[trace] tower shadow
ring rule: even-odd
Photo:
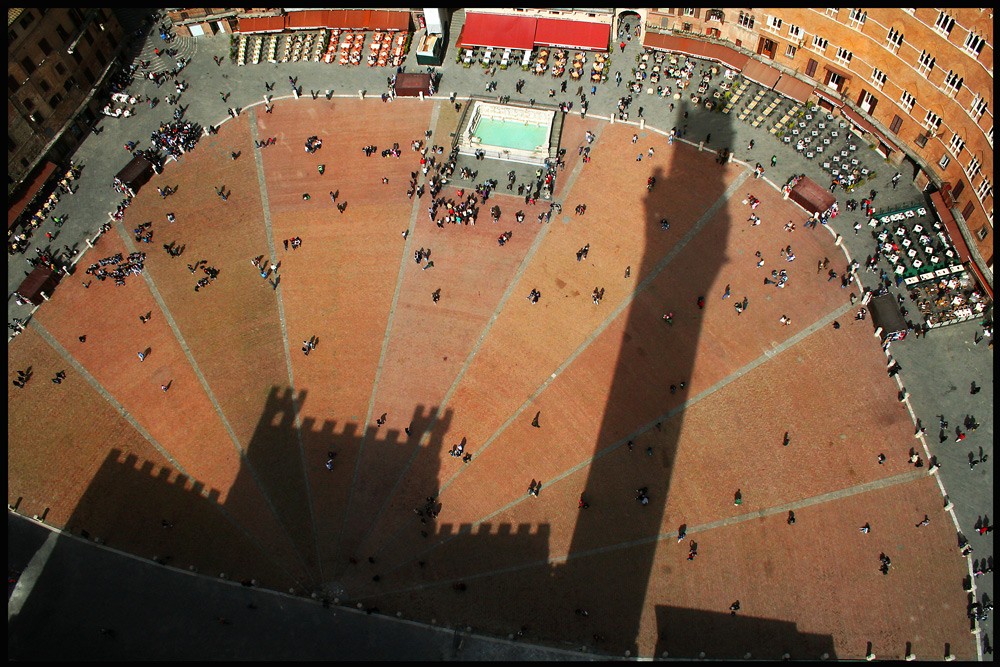
[[[696,269],[691,269],[689,246],[664,266],[663,260],[681,239],[682,230],[662,230],[661,221],[681,218],[690,202],[703,202],[705,217],[713,204],[727,196],[726,164],[708,152],[690,160],[675,155],[668,172],[658,167],[649,173],[657,181],[644,200],[646,251],[639,266],[632,266],[638,290],[627,312],[623,334],[583,496],[591,503],[616,503],[611,511],[579,511],[565,564],[553,567],[556,588],[588,606],[591,617],[613,620],[614,636],[577,636],[582,643],[596,642],[595,649],[636,654],[644,616],[651,611],[648,593],[670,589],[669,577],[684,578],[685,570],[664,563],[685,562],[689,539],[678,545],[673,537],[656,538],[688,522],[685,515],[667,516],[684,419],[683,405],[690,397],[699,347],[707,343],[699,297],[717,307],[725,285],[726,245],[735,221],[728,219],[724,203],[689,242],[699,248]],[[727,611],[678,608],[654,603],[659,638],[655,654],[694,658],[703,650],[717,651],[714,656],[736,657],[759,645],[761,634],[782,638],[767,649],[796,643],[788,636],[797,634],[788,623],[740,618],[738,624]],[[696,143],[711,134],[711,150],[734,149],[733,117],[680,104],[678,118],[688,112],[700,129],[684,137]],[[612,542],[619,547],[621,565],[611,567],[601,548]],[[623,466],[622,457],[647,457],[647,446],[651,466]],[[735,489],[711,489],[711,494],[730,498]],[[664,246],[663,235],[678,234],[673,244]],[[813,641],[832,654],[829,639]],[[644,285],[644,278],[658,270],[660,278]],[[648,501],[643,505],[636,489],[642,489]],[[704,251],[706,238],[717,251]],[[741,190],[734,187],[731,196],[740,199]],[[723,306],[732,308],[737,294]],[[672,312],[671,323],[663,317]]]

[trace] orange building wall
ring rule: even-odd
[[[993,123],[993,48],[992,11],[965,7],[948,11],[956,23],[947,38],[934,29],[940,11],[930,8],[917,8],[911,14],[901,9],[869,9],[864,24],[854,27],[848,9],[780,8],[722,8],[723,21],[709,19],[709,9],[696,10],[694,16],[683,16],[683,9],[649,10],[646,26],[655,31],[683,30],[687,22],[692,34],[714,36],[755,53],[761,60],[819,84],[820,90],[834,92],[823,85],[829,68],[847,76],[839,91],[856,111],[863,92],[871,93],[878,102],[869,116],[888,137],[913,156],[923,169],[934,174],[953,192],[960,190],[955,206],[965,215],[965,223],[988,266],[992,269],[993,163],[992,135]],[[984,38],[986,45],[977,57],[962,49],[970,30]],[[944,80],[951,70],[964,80],[961,90],[954,96],[945,91]],[[923,50],[935,58],[934,68],[925,76],[918,71],[918,61]],[[903,43],[894,54],[886,38],[891,27],[903,33]],[[943,119],[939,130],[930,133],[923,124],[929,110]],[[970,111],[977,94],[987,102],[986,112],[976,121]],[[875,67],[886,74],[887,80],[880,90],[871,79]],[[900,102],[904,89],[917,100],[908,112]],[[836,59],[838,46],[853,53],[848,65]],[[821,52],[811,47],[816,34],[829,42]],[[752,29],[739,26],[740,13],[754,18]],[[764,39],[774,41],[773,57],[760,49]],[[957,152],[950,145],[956,133],[966,144]],[[776,31],[767,26],[768,15],[783,21]],[[967,171],[973,157],[981,163],[978,173]],[[809,60],[816,60],[815,72],[807,78]],[[802,30],[796,38],[789,33],[793,24]],[[894,133],[890,130],[897,115],[902,121]],[[785,52],[789,44],[796,48],[791,57]],[[898,164],[902,158],[897,151],[892,160]],[[939,166],[943,157],[949,158],[946,167]]]

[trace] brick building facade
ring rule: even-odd
[[[867,123],[865,137],[904,175],[922,187],[930,183],[939,190],[991,272],[993,253],[993,23],[992,10],[971,8],[938,9],[734,8],[701,9],[663,8],[627,10],[637,12],[651,32],[672,33],[726,43],[784,72],[792,73],[817,87],[813,100],[825,107],[847,109]]]
[[[43,160],[59,162],[72,154],[97,118],[104,102],[95,98],[93,93],[107,77],[122,40],[122,27],[109,9],[38,8],[10,8],[8,12],[8,188],[10,193]]]

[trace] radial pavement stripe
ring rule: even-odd
[[[930,473],[916,470],[811,497],[687,528],[686,535],[705,532],[808,507],[923,479]],[[491,570],[399,589],[380,591],[376,594],[358,596],[352,599],[356,601],[429,589],[437,586],[448,585],[459,582],[511,574],[533,568],[564,564],[570,561],[604,554],[667,540],[677,540],[678,531],[671,531],[632,540],[602,546],[578,552]],[[478,523],[470,526],[464,526],[452,536],[414,556],[418,558],[444,543],[471,532]],[[510,504],[503,511],[517,504],[520,500]],[[387,571],[391,572],[403,565],[399,565]]]
[[[427,443],[438,420],[438,416],[442,414],[464,377],[465,373],[472,363],[486,338],[505,307],[551,227],[549,221],[536,236],[517,269],[510,280],[508,286],[457,374],[455,379],[445,394],[435,414],[421,436],[408,462],[399,475],[392,489],[370,523],[368,529],[359,544],[364,544],[399,487],[422,447]],[[584,166],[583,161],[578,161],[568,178],[562,192],[567,193],[571,191]],[[379,553],[392,542],[408,524],[404,523],[376,552]],[[600,124],[595,134],[597,141],[606,125]],[[404,252],[404,265],[409,253]],[[552,200],[561,206],[562,201]],[[413,215],[415,219],[416,209],[415,205]]]
[[[762,354],[724,378],[682,403],[638,428],[632,432],[554,477],[546,485],[551,486],[567,478],[630,441],[635,440],[655,427],[657,423],[665,422],[705,399],[779,354],[793,347],[815,333],[827,327],[833,321],[852,308],[849,304],[835,309],[787,340]],[[454,535],[445,539],[413,557],[417,558],[465,533],[470,532],[477,526],[512,509],[521,502],[528,500],[526,496],[515,500],[461,529]],[[458,472],[442,487],[442,491],[457,477]]]
[[[178,343],[215,410],[239,455],[242,464],[250,473],[276,521],[298,557],[305,571],[309,572],[308,566],[297,549],[295,541],[288,531],[259,478],[255,469],[247,457],[245,452],[201,370],[163,297],[159,292],[154,280],[148,271],[143,271],[141,274],[156,302],[164,315],[166,322],[173,332]],[[130,253],[137,252],[134,242],[127,232],[122,221],[115,221],[115,227]]]
[[[642,291],[646,289],[669,264],[713,218],[716,214],[741,187],[750,174],[750,170],[744,170],[701,217],[697,222],[667,254],[657,264],[649,274],[621,302],[554,371],[532,394],[484,443],[479,450],[480,456],[488,446],[534,402],[549,385],[579,357],[596,338],[602,334],[635,299]],[[441,488],[442,493],[460,473],[459,470]]]
[[[355,490],[358,480],[363,452],[368,440],[370,429],[368,428],[373,414],[375,401],[389,343],[408,258],[421,200],[418,198],[413,200],[407,234],[400,261],[396,284],[390,308],[368,408],[364,422],[365,426],[352,477],[343,523],[338,537],[336,551],[340,550],[349,519]],[[436,129],[442,101],[434,100],[428,129]],[[359,544],[364,542],[381,513],[381,508],[375,519],[369,523],[369,527]],[[400,481],[398,480],[386,498],[391,498]],[[408,462],[403,474],[409,466]]]
[[[291,358],[280,281],[280,277],[276,276],[277,280],[274,290],[277,304],[288,377],[291,399],[302,467],[302,474],[312,530],[312,538],[316,551],[316,560],[321,583],[324,580],[314,508],[304,450],[304,442],[302,436],[300,410],[295,389],[293,368]],[[261,198],[261,207],[265,225],[269,256],[276,257],[269,202],[261,148],[254,148],[253,155]],[[248,110],[248,120],[251,136],[256,146],[259,142],[256,107]]]
[[[198,480],[186,470],[184,466],[178,461],[114,398],[109,391],[80,364],[70,352],[59,343],[37,319],[33,318],[29,323],[50,346],[58,354],[116,411],[180,474],[197,486]],[[292,580],[304,585],[297,577],[286,569],[283,563],[275,559],[271,551],[266,548],[210,493],[208,488],[204,487],[200,492],[201,496],[212,504],[226,519],[264,554],[279,569]]]

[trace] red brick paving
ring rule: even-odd
[[[399,260],[413,204],[404,194],[410,172],[417,169],[418,154],[410,150],[410,141],[422,138],[429,121],[432,106],[409,100],[375,106],[352,100],[334,101],[334,113],[329,113],[330,102],[319,101],[276,108],[272,114],[258,115],[258,132],[261,139],[276,135],[277,143],[263,152],[275,247],[281,263],[281,291],[294,376],[302,415],[316,421],[302,431],[314,508],[319,555],[326,575],[340,551],[340,538],[355,465],[399,269]],[[405,402],[406,415],[395,411],[390,427],[401,431],[416,402]],[[304,151],[304,140],[311,135],[323,137],[323,148],[312,155]],[[305,358],[300,343],[314,334],[321,338],[318,347]],[[401,146],[402,158],[382,158],[380,152],[395,143]],[[337,451],[337,467],[332,473],[325,467],[326,451]],[[302,248],[285,251],[282,240],[301,236]],[[339,189],[338,202],[347,202],[346,212],[339,214],[328,194]],[[370,143],[380,151],[367,158],[360,149]],[[327,165],[323,176],[316,170],[319,164]],[[389,185],[380,183],[383,176],[389,178]]]
[[[168,325],[141,276],[130,276],[125,287],[117,287],[111,279],[104,282],[93,280],[90,288],[85,290],[79,280],[69,278],[36,317],[121,404],[195,479],[206,485],[235,516],[242,516],[242,525],[287,562],[286,566],[303,582],[310,578],[300,567],[283,528],[278,525],[259,490],[242,465],[241,458]],[[128,252],[119,236],[108,233],[78,267],[77,277],[83,280],[85,267],[103,257]],[[146,189],[136,200],[126,219],[126,227],[150,218],[142,215],[144,202],[155,198],[155,189]],[[155,261],[155,244],[142,244],[149,258]],[[141,324],[139,315],[154,310],[151,321]],[[151,352],[144,362],[139,362],[137,352],[149,348]],[[176,185],[169,168],[159,178]],[[184,286],[194,296],[190,273],[184,280]],[[241,331],[228,332],[234,346]],[[168,393],[161,392],[161,384],[172,382]],[[88,342],[80,344],[76,337],[86,333]],[[224,274],[236,267],[221,266]],[[241,491],[229,498],[234,487]]]
[[[447,224],[443,229],[421,218],[411,241],[411,248],[429,248],[434,266],[427,270],[412,261],[406,264],[390,342],[375,402],[375,416],[387,413],[388,424],[401,430],[409,425],[415,396],[421,397],[420,406],[441,406],[446,393],[484,329],[540,228],[539,224],[518,224],[512,219],[517,199],[503,195],[489,199],[504,210],[501,221],[495,224],[484,210],[477,225],[461,226]],[[378,442],[372,442],[363,453],[360,466],[363,473],[344,544],[347,553],[355,553],[362,532],[370,526],[372,512],[391,491],[393,481],[405,472],[404,486],[396,492],[390,512],[398,511],[399,503],[414,505],[436,488],[427,484],[440,465],[438,456],[422,457],[431,467],[417,465],[410,471],[407,448],[388,454]],[[512,239],[500,248],[496,238],[505,231],[513,231]],[[383,532],[373,534],[367,542],[380,545],[388,535]],[[410,447],[414,448],[422,432],[411,430]],[[441,300],[434,304],[430,293],[441,288]],[[521,300],[526,294],[514,293],[512,300]],[[458,442],[445,442],[446,450]],[[454,189],[449,189],[445,196],[454,196]]]
[[[597,633],[607,637],[600,650],[715,657],[780,655],[859,657],[870,640],[878,657],[897,657],[908,640],[918,655],[941,655],[946,641],[959,658],[972,657],[960,583],[965,572],[935,483],[926,478],[799,508],[792,527],[781,513],[692,533],[701,555],[692,563],[672,538],[648,542],[685,522],[692,528],[906,473],[912,429],[866,323],[853,323],[850,310],[838,332],[827,326],[641,436],[634,445],[588,459],[843,306],[847,292],[812,269],[826,255],[839,273],[845,261],[824,230],[802,230],[803,213],[765,184],[749,179],[677,257],[484,452],[480,447],[658,264],[741,171],[647,132],[657,159],[634,162],[630,127],[607,125],[563,206],[570,222],[557,215],[423,448],[401,433],[416,413],[415,434],[424,430],[540,227],[530,206],[523,226],[509,220],[519,201],[500,195],[505,222],[439,230],[427,221],[420,201],[412,248],[431,246],[436,267],[422,272],[401,254],[413,204],[403,193],[417,159],[408,146],[430,123],[430,102],[301,101],[258,117],[259,138],[279,137],[263,154],[295,387],[302,415],[307,499],[274,294],[248,262],[267,249],[245,115],[160,177],[180,191],[163,202],[145,191],[130,209],[126,226],[152,218],[159,243],[167,209],[179,215],[170,233],[189,246],[181,261],[150,250],[149,270],[296,548],[294,557],[182,353],[159,312],[145,327],[134,320],[154,304],[142,280],[132,277],[127,288],[95,283],[88,292],[69,279],[37,317],[174,457],[218,493],[226,511],[264,544],[269,556],[293,574],[319,557],[322,572],[386,612],[506,633],[528,625],[527,636],[586,643]],[[85,510],[89,525],[129,526],[124,516],[73,504],[92,492],[126,493],[148,518],[168,511],[136,495],[136,481],[105,481],[97,469],[112,445],[95,430],[76,435],[90,467],[57,456],[50,471],[17,447],[9,454],[9,490],[36,505],[53,496],[51,522]],[[357,458],[377,365],[401,261],[405,273],[373,412],[390,414],[387,426],[372,432],[360,463]],[[221,568],[228,560],[222,531],[204,518],[174,552]],[[80,428],[72,416],[103,411],[95,392],[78,409],[45,413],[52,446]],[[30,330],[10,347],[9,370],[56,357]],[[219,280],[195,299],[184,263],[202,257],[223,270]],[[568,117],[563,142],[569,162],[556,194],[566,187],[584,131],[598,122]],[[411,511],[424,495],[446,483],[440,520],[422,526]],[[21,408],[12,392],[9,441],[21,441],[40,402]],[[401,143],[403,159],[362,156],[361,145]],[[104,421],[137,449],[148,448],[103,405]],[[475,459],[466,466],[444,452],[464,436]],[[749,227],[746,192],[761,198],[762,226]],[[444,104],[432,142],[452,132],[455,116]],[[761,284],[773,267],[792,274],[785,290]],[[313,156],[300,151],[307,134],[322,135],[325,147]],[[632,498],[638,485],[649,485],[654,507],[642,508]],[[298,351],[299,341],[316,333],[322,342],[307,359]],[[205,189],[223,182],[235,192],[227,205]],[[325,192],[338,188],[349,211],[337,214]],[[877,573],[879,550],[894,558],[890,577]],[[93,261],[122,246],[113,236],[93,252]],[[524,497],[532,477],[545,481],[540,498]],[[154,353],[141,367],[129,356],[148,344]],[[502,249],[494,244],[503,229],[514,229],[514,240]],[[302,249],[284,252],[281,239],[302,236]],[[133,530],[125,543],[144,550],[143,530]],[[798,259],[786,264],[777,250],[790,242]],[[732,304],[746,293],[751,306],[737,318]],[[595,285],[607,289],[600,307],[587,298]],[[333,473],[322,466],[329,448],[339,451]],[[357,488],[346,524],[347,497],[357,466]],[[582,516],[574,503],[585,490],[592,507]],[[177,499],[177,514],[209,514]],[[659,183],[650,196],[641,187],[655,169]],[[366,532],[357,566],[345,560]],[[521,299],[534,286],[543,294],[535,306]],[[575,250],[590,242],[589,259],[576,263]],[[170,377],[176,384],[165,397],[156,383]],[[743,608],[735,620],[726,611],[737,597]],[[793,235],[780,229],[790,217],[800,225]],[[230,147],[246,147],[236,163],[228,159]],[[672,328],[659,319],[666,309],[676,313]],[[667,390],[683,378],[689,385],[677,395]],[[744,492],[743,506],[731,505],[736,487]],[[571,215],[576,203],[587,203],[586,216]],[[457,579],[469,582],[464,594],[451,589]],[[59,472],[75,471],[65,491]],[[856,531],[867,520],[874,526],[871,536]],[[434,288],[443,288],[439,305],[429,301]],[[540,409],[542,429],[528,425]],[[914,528],[925,512],[931,526]]]
[[[18,511],[28,516],[45,514],[45,522],[79,535],[84,530],[110,546],[149,558],[158,555],[178,567],[194,566],[200,571],[212,574],[226,572],[234,578],[254,577],[268,586],[284,589],[296,583],[273,552],[264,552],[232,524],[214,505],[204,500],[184,477],[33,330],[29,328],[10,344],[7,370],[12,377],[28,358],[35,374],[24,389],[11,391],[8,398],[8,503],[23,498]],[[49,382],[60,369],[68,374],[62,385]],[[165,531],[160,523],[167,517],[175,526]]]

